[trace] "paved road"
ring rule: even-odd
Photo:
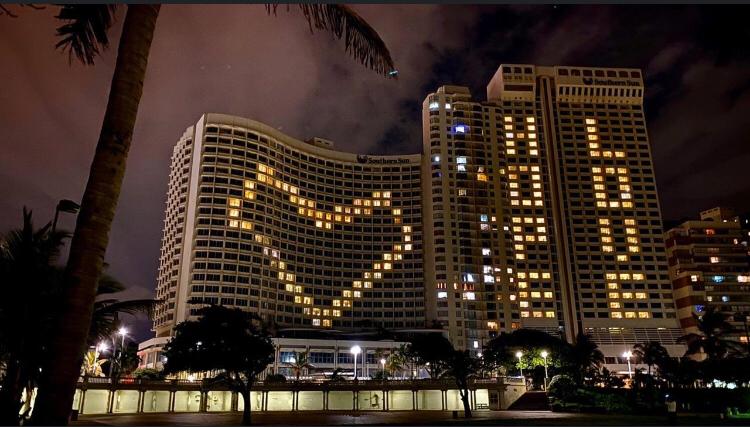
[[[434,411],[414,412],[363,412],[358,414],[330,412],[301,412],[253,413],[253,425],[275,425],[288,426],[311,425],[522,425],[564,426],[583,425],[623,426],[628,425],[667,425],[666,417],[652,416],[577,414],[554,413],[549,411],[478,411],[470,421],[463,418],[453,419],[451,412]],[[119,426],[146,425],[158,426],[167,425],[201,426],[212,425],[238,425],[241,419],[239,413],[175,413],[163,414],[83,415],[72,425],[83,426],[112,425]],[[699,416],[682,414],[678,420],[678,425],[748,425],[748,420],[721,420],[718,416],[704,415]]]

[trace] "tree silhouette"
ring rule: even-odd
[[[459,394],[463,404],[465,417],[471,418],[472,414],[469,402],[468,386],[469,380],[475,376],[480,368],[480,361],[470,355],[469,351],[453,350],[451,353],[446,355],[443,361],[445,368],[444,377],[453,378],[459,390]]]
[[[308,360],[308,351],[303,352],[295,352],[295,356],[293,362],[286,362],[286,365],[291,368],[295,375],[298,382],[302,371],[315,367]]]
[[[722,359],[733,353],[737,352],[742,348],[738,343],[726,337],[734,331],[725,314],[716,310],[712,307],[707,307],[705,311],[700,315],[693,313],[698,332],[692,332],[680,337],[678,341],[686,344],[687,348],[686,355],[693,355],[704,353],[708,358],[717,360]]]
[[[664,362],[664,360],[670,357],[666,349],[657,341],[650,341],[645,343],[638,343],[634,345],[632,353],[640,363],[646,364],[648,368],[647,372],[650,377],[652,371],[652,366],[657,365]]]
[[[193,372],[221,372],[214,377],[206,380],[210,383],[222,384],[239,393],[243,397],[244,405],[242,425],[251,425],[251,408],[250,393],[259,376],[274,359],[274,346],[268,334],[263,328],[259,317],[238,309],[230,309],[219,306],[207,306],[198,311],[200,318],[195,321],[185,321],[175,327],[175,337],[163,348],[166,361],[164,373]]]
[[[575,381],[579,384],[583,384],[587,377],[595,377],[604,361],[604,354],[598,349],[598,345],[592,341],[590,336],[579,332],[573,345],[567,348],[566,353],[563,357],[563,364]]]
[[[5,366],[0,389],[0,425],[14,425],[19,423],[20,397],[22,390],[34,387],[55,321],[56,305],[60,290],[56,285],[57,273],[55,265],[68,232],[52,231],[50,222],[40,228],[34,228],[32,212],[23,208],[23,227],[4,234],[0,242],[0,274],[3,296],[0,300],[0,358]]]
[[[47,360],[35,405],[34,424],[63,425],[67,424],[94,307],[97,286],[102,270],[111,227],[121,190],[146,73],[147,63],[160,9],[160,4],[129,4],[127,8],[121,34],[108,102],[76,225],[65,275],[65,292],[59,302],[65,321],[58,325],[51,344],[52,357]],[[385,45],[375,30],[347,6],[330,4],[299,4],[299,8],[312,29],[325,30],[344,41],[346,52],[364,65],[383,75],[395,77],[393,62]],[[117,5],[63,5],[57,18],[66,22],[56,30],[61,39],[56,46],[68,52],[70,61],[74,58],[85,64],[93,64],[100,50],[109,46],[108,34],[113,22]],[[276,14],[277,6],[268,6],[267,12]]]

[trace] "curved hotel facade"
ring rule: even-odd
[[[362,156],[333,150],[331,142],[317,138],[303,143],[258,122],[218,114],[207,114],[184,134],[174,151],[165,231],[156,298],[164,300],[157,312],[154,324],[158,336],[170,335],[173,326],[193,315],[203,304],[219,304],[244,308],[284,326],[332,328],[351,328],[371,324],[391,329],[420,328],[425,325],[420,162],[421,156]]]
[[[303,143],[253,120],[208,113],[184,133],[173,153],[157,294],[162,301],[153,325],[158,336],[169,337],[175,325],[208,303],[239,307],[259,314],[283,327],[352,330],[368,326],[390,329],[443,328],[457,347],[478,350],[497,333],[524,327],[542,329],[571,341],[579,332],[590,333],[604,350],[610,364],[625,363],[617,357],[637,342],[657,340],[678,353],[675,338],[680,335],[667,268],[659,204],[643,110],[643,81],[639,70],[521,65],[502,65],[487,87],[487,100],[474,100],[465,86],[442,86],[423,100],[423,153],[403,156],[365,156],[335,151],[331,142],[316,138]]]

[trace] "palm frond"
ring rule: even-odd
[[[392,78],[396,78],[393,60],[387,47],[376,31],[361,17],[349,7],[344,5],[324,4],[299,4],[298,6],[307,20],[311,31],[314,29],[330,31],[337,39],[344,39],[346,52],[362,64],[380,74]],[[276,15],[278,4],[266,5],[268,13]],[[290,10],[289,4],[286,11]]]
[[[116,314],[128,314],[133,315],[141,313],[150,315],[152,311],[157,303],[157,301],[152,299],[137,299],[135,300],[131,300],[115,302],[101,306],[94,311],[94,317],[105,316],[113,316]]]
[[[101,48],[106,49],[109,44],[108,31],[113,22],[113,16],[117,6],[112,4],[106,5],[91,5],[75,4],[75,5],[63,5],[57,18],[68,22],[57,29],[57,35],[63,38],[56,45],[56,47],[68,52],[70,61],[75,57],[83,63],[89,65],[93,65],[95,57],[99,54]]]

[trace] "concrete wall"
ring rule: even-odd
[[[280,390],[258,391],[251,392],[252,411],[319,411],[323,410],[342,411],[369,411],[456,410],[462,410],[463,406],[458,390],[425,389],[421,390],[360,390],[302,390],[298,391]],[[77,390],[72,407],[79,410],[81,414],[183,412],[219,412],[242,411],[245,405],[241,395],[225,390],[202,391],[198,390],[149,390],[127,389],[110,391],[104,388],[91,388],[84,390]],[[470,403],[473,410],[492,409],[505,409],[526,390],[522,385],[508,385],[506,390],[482,388],[470,391]],[[493,394],[494,403],[490,406],[490,394]]]

